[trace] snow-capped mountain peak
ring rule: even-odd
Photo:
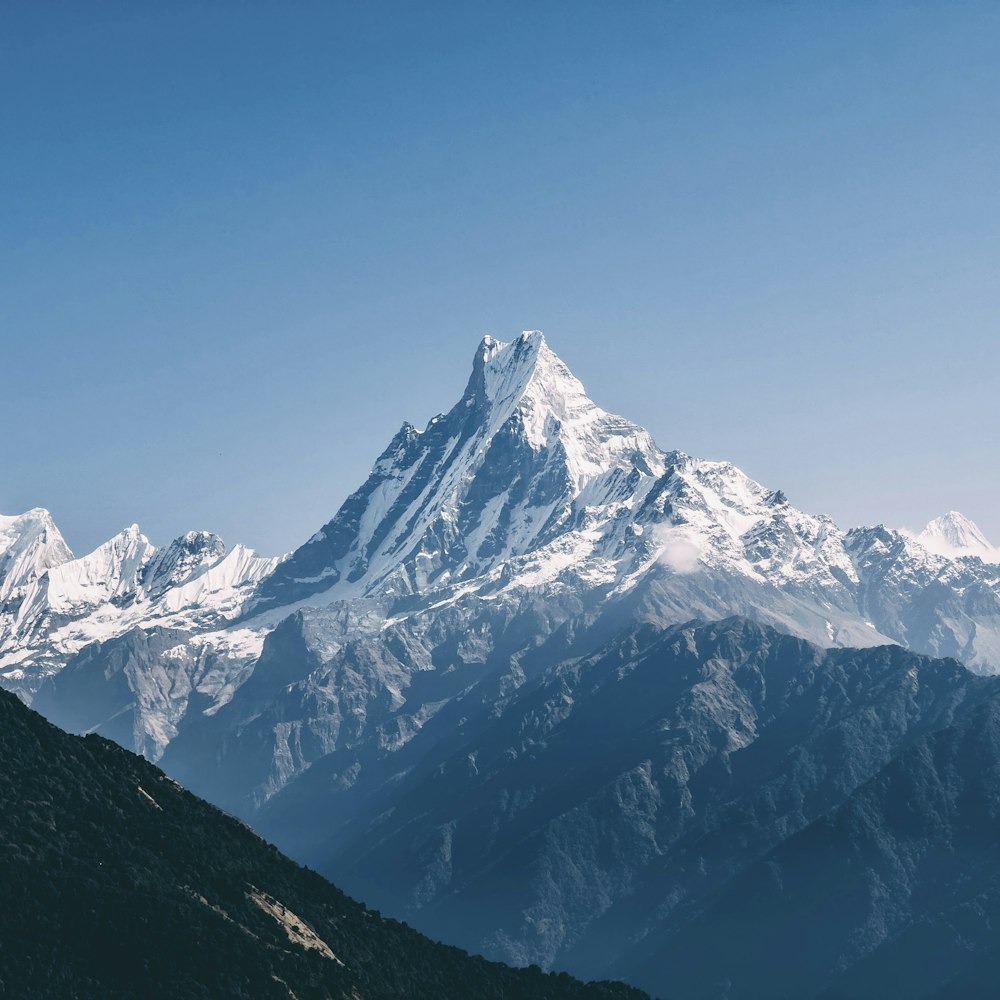
[[[156,550],[136,524],[132,524],[90,553],[80,558],[67,561],[51,569],[47,574],[46,601],[51,610],[62,613],[70,613],[82,607],[93,607],[136,592],[145,566]]]
[[[0,606],[21,597],[29,584],[48,570],[70,560],[73,556],[48,511],[42,508],[35,508],[20,515],[12,516],[0,516]]]
[[[541,331],[526,331],[510,343],[499,341],[488,335],[482,341],[474,357],[472,373],[464,397],[467,404],[474,401],[491,406],[497,413],[508,416],[526,397],[538,397],[541,382],[560,395],[584,396],[583,386],[548,346]]]
[[[932,652],[954,654],[979,667],[1000,664],[1000,632],[991,623],[997,601],[995,575],[965,579],[968,572],[901,534],[862,528],[847,535],[829,518],[797,510],[781,492],[763,487],[728,462],[712,462],[660,451],[644,429],[599,408],[538,331],[528,331],[508,343],[486,336],[475,352],[470,380],[458,404],[420,430],[405,423],[376,463],[367,482],[348,499],[336,516],[264,581],[247,615],[293,606],[323,606],[367,596],[414,609],[478,594],[538,593],[546,587],[579,595],[604,588],[616,598],[647,586],[657,589],[659,605],[705,616],[750,613],[823,643],[866,645],[896,638]],[[928,610],[927,638],[919,638],[915,595],[938,577],[969,607],[942,624]],[[984,553],[988,544],[972,523],[948,516],[948,543]],[[892,577],[902,602],[882,595],[881,573]]]
[[[528,331],[509,344],[486,336],[474,354],[472,373],[461,399],[448,413],[433,418],[422,432],[405,422],[361,488],[347,500],[334,519],[289,558],[262,587],[258,608],[293,603],[322,593],[327,600],[382,593],[399,595],[426,591],[476,577],[507,560],[541,546],[586,507],[606,504],[630,475],[652,481],[664,472],[665,459],[646,430],[599,408],[538,331]]]
[[[0,678],[28,696],[53,669],[59,669],[74,653],[90,643],[110,639],[133,628],[159,626],[200,631],[222,627],[237,616],[258,583],[272,571],[280,559],[262,557],[240,544],[228,552],[221,538],[209,532],[192,531],[157,549],[134,523],[86,555],[75,559],[46,511],[36,509],[18,517],[0,517]],[[259,646],[259,638],[240,633],[231,643],[224,634],[213,640],[216,646],[235,645],[243,659]]]
[[[541,331],[526,331],[510,344],[485,337],[474,360],[473,373],[464,398],[466,407],[481,399],[489,403],[488,436],[494,434],[515,415],[529,444],[537,450],[561,444],[572,489],[581,490],[590,479],[616,468],[628,470],[638,467],[648,474],[662,474],[663,457],[645,429],[601,409],[588,396],[581,382],[549,347]]]
[[[915,536],[917,541],[929,551],[952,559],[967,556],[976,556],[989,563],[1000,563],[1000,549],[993,545],[974,522],[957,511],[950,511],[945,514],[930,521],[922,531]]]
[[[225,544],[219,536],[206,531],[189,531],[155,553],[143,569],[142,576],[143,588],[148,596],[155,596],[170,587],[184,582],[207,566],[219,560],[226,552]]]

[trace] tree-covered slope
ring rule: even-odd
[[[565,975],[546,975],[536,969],[515,970],[436,943],[348,898],[318,875],[295,864],[240,823],[180,788],[148,762],[99,737],[73,737],[55,728],[4,691],[0,694],[0,996],[43,998],[294,998],[505,998],[641,998],[639,992],[617,984],[583,984]]]

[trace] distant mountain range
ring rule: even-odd
[[[698,921],[735,883],[856,796],[919,742],[963,724],[962,706],[987,704],[994,681],[972,675],[1000,673],[1000,554],[971,522],[953,511],[916,533],[879,526],[843,531],[828,518],[804,513],[733,466],[660,450],[645,430],[596,406],[538,332],[506,344],[485,338],[460,401],[421,431],[405,423],[334,518],[288,557],[272,561],[195,532],[157,550],[133,527],[85,558],[75,561],[44,510],[0,522],[0,680],[54,721],[75,732],[98,732],[147,755],[188,786],[254,824],[290,852],[423,928],[505,960],[620,974],[668,996],[818,995],[927,914],[917,906],[899,910],[852,946],[837,938],[804,972],[799,993],[747,993],[748,974],[735,957],[728,987],[723,958],[696,969]]]

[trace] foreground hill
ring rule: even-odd
[[[363,1000],[382,998],[537,998],[541,1000],[642,1000],[640,992],[617,984],[583,984],[565,975],[546,975],[536,969],[514,970],[436,943],[348,898],[313,872],[300,868],[241,824],[181,789],[154,766],[100,737],[74,738],[55,728],[8,693],[0,692],[0,995],[12,997],[137,998],[349,998]]]

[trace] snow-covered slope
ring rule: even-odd
[[[949,511],[948,513],[929,522],[923,530],[915,536],[917,541],[930,552],[952,559],[971,556],[996,564],[1000,564],[1000,549],[990,543],[978,526],[959,512]]]
[[[415,672],[445,661],[472,621],[479,624],[483,649],[506,649],[499,625],[524,606],[544,609],[532,626],[539,640],[582,615],[609,621],[647,619],[661,624],[742,615],[824,645],[868,646],[893,641],[936,655],[954,655],[978,671],[1000,671],[1000,568],[991,562],[993,549],[971,522],[949,514],[916,538],[880,527],[843,532],[831,519],[797,510],[782,493],[757,483],[733,465],[660,450],[643,428],[599,408],[538,332],[527,332],[508,344],[486,337],[475,351],[470,379],[457,405],[419,430],[406,422],[377,461],[369,477],[327,524],[284,561],[264,560],[239,547],[226,554],[215,536],[194,533],[155,551],[134,527],[80,561],[51,555],[48,571],[20,576],[20,605],[0,636],[0,665],[5,683],[30,694],[41,679],[98,640],[124,664],[130,628],[161,628],[189,633],[184,652],[172,653],[171,670],[153,686],[142,684],[145,668],[125,671],[140,714],[141,745],[160,748],[180,730],[192,688],[207,696],[212,714],[231,696],[244,704],[233,717],[273,720],[286,731],[265,752],[267,769],[280,757],[279,777],[262,780],[268,794],[335,744],[312,736],[293,752],[281,702],[293,693],[267,684],[240,689],[268,633],[288,615],[312,607],[292,655],[305,733],[320,703],[343,705],[320,678],[346,643],[399,641],[402,676],[387,682],[362,678],[358,690],[408,716],[403,731],[413,734],[424,709],[419,696],[405,693]],[[102,657],[87,655],[74,668],[74,686],[102,684]],[[201,650],[233,657],[230,672],[213,667],[211,688],[199,688]],[[93,713],[89,726],[110,725],[112,707]],[[136,662],[146,663],[154,643],[136,642]],[[350,614],[352,602],[378,613]],[[272,653],[270,676],[283,675]],[[344,633],[344,616],[361,622]],[[952,555],[933,551],[941,538]],[[58,704],[58,682],[47,701]]]
[[[258,652],[262,635],[253,642],[246,629],[226,630],[256,586],[277,565],[278,559],[260,557],[241,545],[228,552],[220,537],[204,532],[190,532],[162,548],[155,548],[134,524],[83,557],[73,558],[46,511],[36,510],[19,517],[0,520],[0,592],[5,596],[0,607],[0,682],[29,698],[46,676],[59,670],[74,654],[90,644],[119,636],[138,626],[183,629],[199,635],[198,645],[236,649],[243,659]]]

